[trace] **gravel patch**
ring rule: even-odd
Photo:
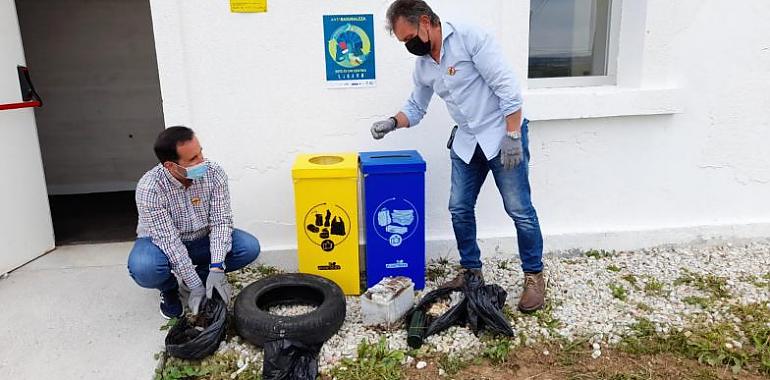
[[[743,243],[715,244],[703,243],[674,247],[659,247],[619,253],[571,251],[550,253],[544,258],[546,270],[548,306],[546,310],[530,315],[521,314],[515,308],[524,282],[518,258],[489,258],[484,260],[483,274],[486,282],[498,284],[508,291],[508,314],[517,337],[515,344],[529,346],[539,342],[584,339],[594,358],[599,358],[603,347],[615,345],[630,332],[630,327],[642,318],[652,321],[660,332],[682,331],[695,322],[708,324],[733,321],[737,318],[730,313],[730,305],[741,305],[770,301],[770,241],[755,241]],[[384,336],[392,350],[408,350],[405,329],[401,326],[389,331],[362,325],[361,307],[358,297],[347,297],[347,317],[340,331],[324,345],[319,356],[319,368],[325,374],[342,359],[356,357],[358,344],[363,341],[374,343]],[[478,356],[484,349],[484,337],[478,338],[466,327],[452,327],[446,331],[426,339],[425,352],[468,358]],[[235,337],[221,344],[219,352],[237,352],[239,368],[243,365],[261,369],[262,351]],[[713,307],[705,307],[690,300],[711,297],[710,289],[687,279],[707,277],[714,278],[729,295]],[[415,301],[440,284],[451,279],[458,273],[459,265],[454,261],[440,261],[428,265],[444,275],[427,282],[425,290],[417,292]],[[238,289],[265,275],[269,271],[249,269],[232,275],[230,279]],[[311,311],[307,306],[271,308],[270,313],[288,313],[283,315],[297,315]],[[619,287],[625,290],[622,300],[610,289]],[[414,365],[415,359],[408,356],[404,364]]]
[[[317,309],[317,306],[309,305],[284,305],[282,306],[277,306],[271,307],[268,311],[268,313],[280,316],[297,316],[307,314]]]

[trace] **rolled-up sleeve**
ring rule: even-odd
[[[417,126],[426,113],[434,92],[432,88],[420,82],[418,75],[419,66],[416,66],[413,75],[414,88],[404,107],[401,111],[405,114],[409,121],[409,126],[412,127]]]
[[[232,245],[233,222],[229,192],[227,177],[223,170],[218,169],[215,179],[216,181],[213,189],[210,207],[210,230],[211,262],[215,263],[224,262],[227,253],[231,251]]]
[[[473,62],[480,74],[500,100],[500,109],[506,117],[520,110],[522,106],[522,100],[520,87],[517,79],[511,67],[505,59],[501,48],[493,36],[487,33],[479,29],[468,34],[464,41]]]
[[[168,258],[172,269],[184,282],[191,289],[203,285],[195,270],[186,248],[180,238],[180,234],[173,222],[172,218],[161,197],[152,189],[139,185],[136,192],[136,202],[140,223],[145,226],[152,242],[161,249]]]

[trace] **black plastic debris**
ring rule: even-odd
[[[307,345],[293,340],[283,339],[265,343],[264,348],[263,380],[316,380],[318,373],[318,367],[317,358],[322,345]]]
[[[446,287],[437,289],[426,294],[407,316],[410,323],[406,324],[410,329],[410,338],[408,342],[411,348],[419,348],[425,338],[442,331],[452,326],[462,326],[469,325],[472,331],[476,334],[483,330],[502,335],[513,336],[514,332],[509,322],[502,311],[508,293],[501,287],[495,284],[485,286],[483,278],[469,271],[464,274],[465,284],[461,287]],[[427,312],[431,305],[441,300],[448,299],[453,292],[461,292],[463,296],[462,300],[438,317],[431,317]],[[423,337],[417,337],[418,331],[423,331]],[[416,326],[423,324],[428,328]]]
[[[483,280],[480,276],[474,275],[469,272],[465,276],[465,283],[464,290],[468,304],[467,308],[468,318],[468,322],[475,334],[484,329],[485,330],[497,334],[509,336],[513,336],[514,332],[508,320],[502,311],[507,297],[507,292],[497,284],[485,285]]]
[[[166,352],[170,355],[184,360],[200,360],[214,353],[218,348],[220,343],[225,337],[227,325],[227,305],[216,292],[212,299],[205,300],[198,315],[182,318],[170,329],[165,339]]]

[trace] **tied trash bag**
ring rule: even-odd
[[[513,337],[514,332],[509,322],[502,311],[508,293],[498,285],[485,285],[482,277],[468,271],[464,275],[465,283],[463,287],[453,288],[440,288],[426,294],[407,316],[407,320],[411,320],[417,311],[426,316],[429,308],[435,303],[440,300],[449,298],[453,292],[462,292],[462,300],[438,317],[432,318],[428,317],[424,318],[427,328],[422,329],[423,333],[422,339],[414,339],[409,344],[414,348],[419,348],[424,338],[440,332],[452,326],[463,326],[468,324],[474,333],[477,334],[482,330]],[[419,327],[408,324],[413,331],[418,331]]]
[[[283,339],[265,343],[264,348],[263,380],[315,380],[318,374],[318,368],[317,357],[321,349],[321,345],[308,345],[292,340]]]
[[[169,331],[165,339],[166,352],[170,355],[184,360],[200,360],[214,353],[218,348],[220,343],[225,337],[227,322],[227,305],[216,292],[212,299],[205,300],[198,315],[194,316],[181,318]]]
[[[486,330],[498,334],[509,336],[513,336],[514,332],[509,322],[502,311],[504,305],[507,297],[507,293],[503,288],[496,284],[490,285],[485,285],[482,278],[469,272],[465,273],[465,282],[464,291],[467,302],[468,322],[475,334],[482,330]]]

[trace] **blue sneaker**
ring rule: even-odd
[[[160,293],[160,312],[162,316],[166,319],[178,318],[183,315],[183,306],[181,301],[179,295],[178,289],[175,289],[166,291]]]

